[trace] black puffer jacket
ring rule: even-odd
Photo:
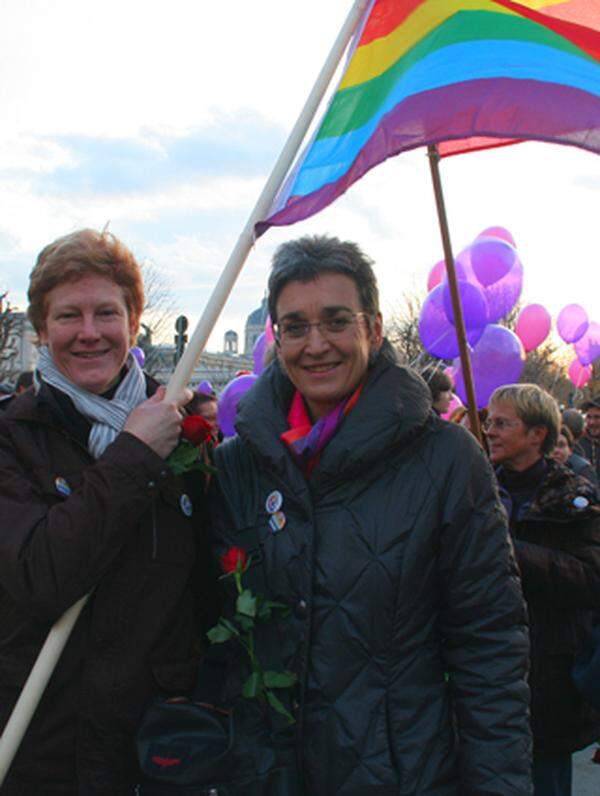
[[[530,794],[527,667],[528,645],[524,604],[502,512],[487,461],[469,433],[430,414],[429,392],[422,379],[396,364],[391,349],[386,343],[358,401],[324,451],[310,481],[306,480],[278,437],[284,430],[293,387],[274,362],[242,402],[237,424],[239,436],[217,448],[220,487],[213,504],[217,552],[241,542],[253,528],[260,540],[270,597],[294,606],[293,614],[267,630],[276,640],[284,665],[299,675],[296,739],[305,796],[392,794],[443,796]],[[270,530],[265,500],[274,490],[282,494],[286,526],[276,534]]]
[[[532,727],[535,751],[545,754],[568,753],[584,747],[600,738],[600,714],[592,710],[581,698],[573,685],[570,674],[573,663],[600,612],[600,509],[594,488],[588,480],[548,459],[546,474],[531,503],[523,506],[511,525],[530,618],[531,656]],[[502,487],[505,478],[500,468],[498,475]]]
[[[37,396],[30,391],[17,399],[0,420],[0,728],[4,726],[50,628],[66,609],[86,593],[93,592],[72,633],[37,710],[4,786],[0,790],[1,796],[38,796],[47,794],[120,796],[130,793],[139,776],[132,742],[145,703],[158,692],[181,693],[192,688],[196,671],[195,628],[190,580],[195,553],[195,534],[182,479],[173,476],[163,459],[133,435],[122,432],[96,462],[88,453],[84,441],[89,425],[68,400],[45,385]],[[192,496],[198,513],[201,494]]]

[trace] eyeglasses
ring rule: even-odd
[[[489,418],[481,425],[486,432],[494,428],[499,431],[502,431],[508,428],[514,427],[518,426],[521,421],[512,421],[501,418]]]
[[[338,314],[320,321],[311,323],[306,321],[294,320],[285,321],[281,324],[277,324],[275,328],[277,339],[285,343],[298,343],[305,340],[308,336],[312,327],[316,327],[322,337],[328,340],[339,338],[343,336],[349,329],[360,317],[364,317],[367,313],[361,312],[356,313],[348,313]]]

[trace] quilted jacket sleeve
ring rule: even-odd
[[[462,796],[520,796],[531,793],[530,766],[529,692],[527,681],[529,648],[525,606],[508,533],[505,513],[500,504],[489,464],[473,438],[461,429],[448,429],[447,451],[452,451],[441,493],[442,521],[439,551],[439,570],[443,586],[441,629],[459,736]]]
[[[68,497],[61,497],[54,487],[53,474],[45,471],[43,462],[35,473],[26,467],[14,440],[4,426],[0,423],[0,584],[15,602],[43,621],[53,621],[78,599],[91,590],[118,555],[128,533],[134,530],[141,516],[152,505],[149,485],[158,481],[166,464],[149,447],[128,433],[122,433],[106,450],[96,463],[81,470],[81,482]]]

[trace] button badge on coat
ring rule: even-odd
[[[266,500],[265,507],[267,512],[272,515],[276,513],[280,510],[283,503],[283,497],[281,493],[277,490],[271,492],[268,496]]]
[[[573,499],[572,503],[575,508],[579,509],[583,509],[590,505],[588,499],[583,496],[578,496]]]
[[[56,477],[55,482],[55,486],[58,493],[65,497],[70,495],[72,491],[70,486],[66,480],[62,477]]]
[[[287,520],[285,514],[281,511],[277,511],[270,517],[269,521],[269,525],[272,532],[274,534],[280,531],[285,527]]]
[[[180,498],[180,506],[183,513],[186,517],[190,517],[193,512],[193,505],[191,500],[187,494],[183,493]]]

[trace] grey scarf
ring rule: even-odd
[[[119,385],[112,399],[107,399],[78,387],[61,373],[56,366],[47,346],[40,346],[37,370],[42,380],[68,395],[79,412],[92,422],[92,427],[88,441],[88,449],[95,459],[99,457],[122,429],[131,411],[146,399],[146,383],[144,375],[135,357],[129,354],[125,364],[128,372]]]

